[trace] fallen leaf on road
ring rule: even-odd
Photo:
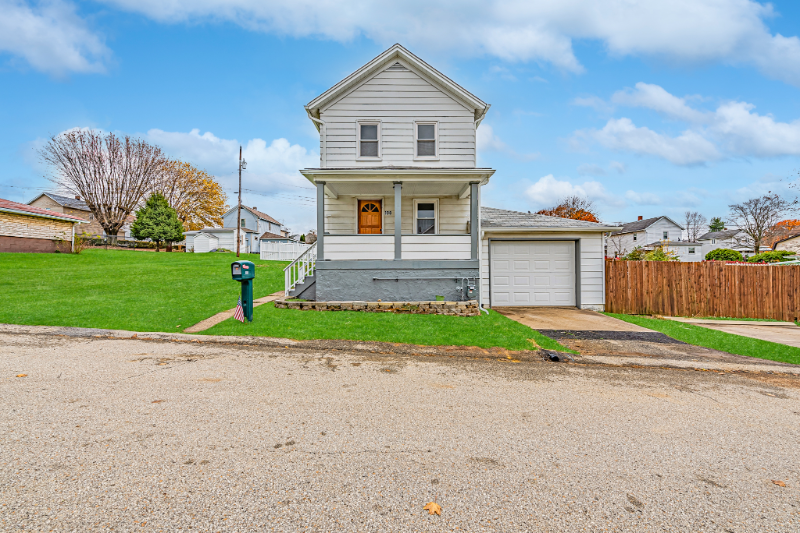
[[[154,404],[165,402],[164,401],[166,400],[156,400],[154,401],[150,402]]]
[[[436,514],[437,515],[441,515],[441,506],[434,502],[429,502],[423,509],[428,511],[430,515]]]
[[[778,480],[772,480],[772,483],[781,487],[786,487],[786,486],[785,482]]]
[[[19,378],[23,377],[27,377],[27,374],[19,374],[15,376]]]

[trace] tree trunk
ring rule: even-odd
[[[167,242],[169,243],[166,243],[166,247],[165,251],[167,252],[171,252],[173,251],[173,247],[171,242]]]
[[[160,241],[155,241],[156,243],[156,252],[159,252],[160,248]]]

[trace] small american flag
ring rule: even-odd
[[[239,297],[235,310],[234,314],[234,318],[240,321],[240,322],[244,322],[245,318],[244,315],[244,311],[242,305],[241,297]]]

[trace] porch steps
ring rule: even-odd
[[[295,287],[289,290],[289,298],[300,298],[312,301],[316,299],[316,272],[314,269],[314,272],[304,277],[303,280],[296,283]]]

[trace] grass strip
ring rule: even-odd
[[[210,335],[237,335],[279,337],[301,340],[322,339],[374,341],[425,345],[460,345],[487,348],[499,347],[511,350],[531,350],[540,348],[575,353],[556,341],[493,311],[472,317],[437,315],[360,312],[354,311],[322,311],[286,309],[276,309],[273,302],[254,308],[254,319],[252,323],[241,323],[233,319],[227,320],[202,333]]]
[[[662,319],[633,315],[605,313],[609,316],[659,332],[680,341],[733,354],[794,364],[800,364],[800,348],[728,333],[691,324]]]

